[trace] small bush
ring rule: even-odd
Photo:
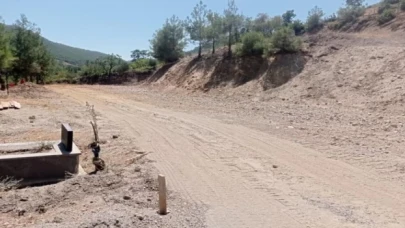
[[[236,56],[240,57],[243,56],[243,52],[242,50],[243,44],[241,43],[236,43],[236,44],[232,46],[232,52],[236,54]]]
[[[323,26],[322,17],[324,16],[324,12],[318,7],[316,7],[310,11],[308,15],[307,22],[307,30],[310,32],[314,31],[322,27]]]
[[[277,53],[281,52],[286,53],[291,53],[298,52],[302,46],[302,42],[300,38],[296,36],[293,30],[287,27],[284,27],[279,30],[275,32],[271,38],[269,46],[267,48],[267,54]]]
[[[391,9],[391,7],[390,3],[383,1],[385,2],[381,2],[378,8],[378,14],[382,14],[385,10]]]
[[[401,0],[400,7],[402,11],[405,11],[405,0]]]
[[[363,6],[365,0],[346,0],[346,6],[351,6],[356,7]]]
[[[400,0],[385,0],[382,2],[390,4],[394,4],[399,3]]]
[[[289,25],[292,30],[294,30],[296,36],[297,35],[303,35],[301,34],[305,33],[305,26],[300,20],[296,20],[294,21],[293,22],[293,23]]]
[[[340,23],[336,21],[334,22],[332,22],[328,24],[328,28],[331,30],[337,30],[341,28]]]
[[[327,23],[333,22],[337,21],[337,17],[335,13],[331,15],[330,16],[325,18],[324,22]]]
[[[122,74],[129,70],[129,68],[130,68],[128,63],[124,61],[124,62],[121,63],[113,69],[113,71],[118,73],[121,74]]]
[[[251,32],[244,34],[242,37],[242,43],[237,45],[236,47],[236,51],[239,56],[260,55],[262,55],[265,47],[264,42],[265,38],[263,34],[259,32]]]
[[[21,181],[22,180],[17,180],[11,177],[2,177],[0,180],[0,192],[4,192],[7,191],[12,190],[18,187],[18,186]]]
[[[130,69],[137,73],[142,73],[151,72],[155,70],[157,65],[157,61],[154,59],[150,59],[142,58],[144,59],[139,59],[135,61],[130,64]]]
[[[384,24],[390,21],[395,18],[395,15],[392,10],[388,9],[387,9],[379,16],[378,21],[380,25]]]
[[[365,8],[361,6],[359,7],[349,6],[347,7],[338,9],[337,18],[341,27],[347,24],[351,23],[355,23],[359,17],[363,15],[365,11]]]

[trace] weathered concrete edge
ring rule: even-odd
[[[8,155],[0,155],[0,160],[11,160],[29,158],[47,157],[60,156],[77,156],[81,154],[81,153],[77,146],[73,143],[73,148],[72,152],[68,153],[63,153],[60,149],[58,145],[60,144],[60,141],[53,141],[51,145],[53,145],[54,150],[53,152],[37,153],[26,154]],[[24,147],[24,149],[34,149],[37,147]],[[0,149],[1,151],[1,146],[8,145],[10,144],[0,144]],[[30,145],[38,145],[38,143],[30,143]],[[15,150],[23,150],[19,148]],[[41,141],[40,145],[43,145]],[[15,144],[13,145],[17,145],[19,144]],[[24,144],[26,143],[21,143]]]
[[[12,143],[0,144],[0,151],[8,151],[27,150],[32,149],[39,148],[43,146],[51,146],[60,141],[37,141],[39,142],[35,142],[17,143]]]
[[[58,141],[60,142],[53,144],[53,148],[56,154],[60,155],[79,155],[81,154],[81,152],[78,147],[77,147],[75,143],[72,143],[72,151],[67,151],[62,141]]]

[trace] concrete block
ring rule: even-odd
[[[32,142],[20,143],[16,143],[0,144],[0,151],[3,152],[10,153],[14,151],[34,150],[37,150],[44,147],[50,147],[52,148],[54,144],[59,143],[59,141],[42,141],[40,142]]]
[[[48,179],[64,179],[66,174],[67,173],[78,174],[80,169],[79,162],[79,156],[81,153],[75,144],[72,145],[72,151],[67,152],[61,141],[53,145],[53,149],[50,151],[42,153],[18,154],[0,155],[0,178],[8,176],[17,179],[22,179],[25,181],[44,181]],[[43,145],[43,142],[34,142],[27,145],[23,143],[19,144],[0,144],[0,150],[7,148],[12,151],[21,150],[30,150],[36,147],[34,145]]]
[[[73,139],[73,131],[69,124],[65,124],[67,123],[63,124],[62,125],[62,131],[61,140],[64,146],[65,146],[65,150],[68,152],[70,152],[72,151]]]

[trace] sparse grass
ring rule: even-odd
[[[50,150],[54,147],[50,144],[47,144],[43,142],[40,147],[35,151],[37,152],[41,152],[49,150]]]
[[[16,189],[21,181],[22,180],[16,180],[15,178],[7,176],[0,179],[0,192],[10,191],[11,190]]]
[[[74,174],[69,172],[65,172],[65,179],[69,179],[77,177],[78,174]]]

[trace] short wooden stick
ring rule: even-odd
[[[167,195],[166,188],[166,182],[165,177],[164,175],[160,175],[158,176],[159,190],[159,213],[162,215],[166,215],[167,213],[167,198],[166,193]]]

